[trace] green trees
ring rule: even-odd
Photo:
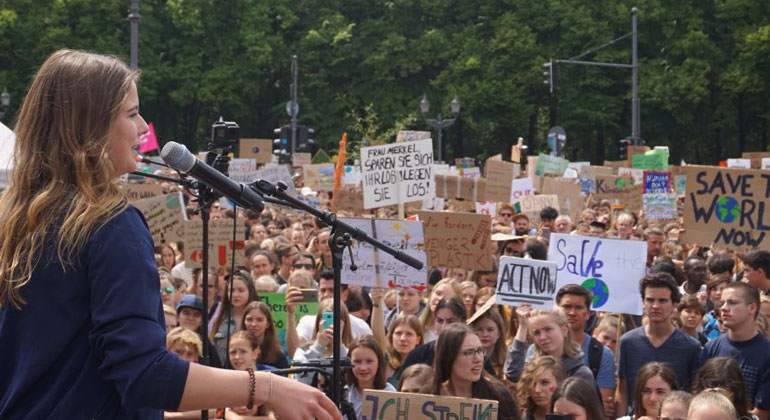
[[[449,113],[449,102],[456,94],[463,102],[459,123],[445,132],[448,155],[484,157],[498,153],[507,155],[517,136],[525,137],[533,152],[544,149],[545,132],[555,123],[566,128],[570,140],[565,152],[571,160],[612,160],[618,140],[630,134],[630,70],[559,65],[557,91],[551,96],[542,83],[542,64],[552,58],[570,58],[630,31],[630,7],[639,7],[641,132],[649,145],[669,145],[674,160],[708,163],[746,151],[767,150],[770,112],[764,102],[770,95],[770,3],[763,0],[724,0],[667,2],[660,0],[578,2],[565,0],[479,0],[472,2],[441,0],[292,1],[284,0],[141,0],[140,50],[142,113],[154,123],[162,140],[176,140],[204,148],[211,123],[220,116],[240,123],[244,137],[272,137],[272,130],[288,120],[284,108],[289,95],[291,54],[299,55],[299,121],[316,129],[315,141],[328,150],[334,150],[342,132],[357,124],[355,116],[375,112],[382,133],[404,121],[411,129],[428,129],[419,116],[419,99],[427,93],[432,105],[431,113]],[[129,57],[128,0],[4,0],[0,2],[0,88],[6,85],[14,98],[10,115],[16,111],[34,70],[52,50],[64,47],[87,49]],[[582,59],[630,63],[630,40],[624,40]]]

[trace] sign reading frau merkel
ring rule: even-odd
[[[422,200],[435,197],[435,186],[432,175],[433,155],[433,148],[431,139],[413,141],[361,148],[361,164],[363,181],[364,201],[364,207],[368,209]]]
[[[360,418],[364,420],[397,419],[468,420],[498,420],[498,401],[422,394],[381,391],[366,389],[362,398],[362,410]]]
[[[761,170],[737,169],[703,166],[686,166],[682,168],[687,178],[684,211],[684,241],[704,246],[722,246],[734,249],[769,248],[768,233],[770,229],[770,173]]]

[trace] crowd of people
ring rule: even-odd
[[[606,201],[590,203],[577,222],[549,207],[542,210],[538,226],[507,204],[500,205],[493,221],[490,252],[494,270],[482,271],[458,267],[428,267],[427,291],[412,288],[388,289],[348,286],[342,278],[341,353],[353,363],[345,378],[348,400],[360,417],[364,389],[371,389],[498,400],[500,418],[544,419],[547,414],[571,415],[573,420],[624,419],[746,418],[767,419],[770,407],[770,342],[767,338],[770,313],[770,253],[761,249],[740,254],[727,249],[707,248],[680,242],[681,223],[648,221],[634,213],[614,210]],[[331,269],[330,231],[302,213],[272,207],[259,214],[246,211],[240,214],[247,226],[244,263],[231,275],[228,268],[210,271],[210,308],[201,307],[200,270],[185,270],[180,243],[157,248],[158,265],[170,298],[168,326],[174,325],[173,300],[197,302],[198,320],[205,309],[213,318],[207,330],[188,324],[200,339],[181,350],[180,355],[197,362],[203,339],[213,342],[211,362],[238,369],[232,343],[248,337],[250,365],[269,370],[331,357],[333,328],[323,315],[332,311],[333,277]],[[644,308],[643,317],[591,311],[592,293],[573,283],[558,289],[554,310],[532,309],[528,303],[515,307],[494,304],[498,262],[502,255],[547,260],[549,232],[647,241],[647,273],[642,279],[629,279],[628,293],[638,294]],[[285,293],[287,316],[293,320],[307,288],[317,289],[319,311],[287,323],[282,349],[267,306],[259,302],[259,293]],[[261,414],[234,407],[221,412],[225,418],[247,418]],[[304,372],[293,379],[315,386],[327,378]],[[189,305],[176,304],[178,325],[184,325]],[[233,209],[217,210],[217,217],[233,217]],[[225,324],[230,332],[230,350],[226,352]],[[184,414],[168,412],[167,418],[183,418]],[[375,217],[394,217],[381,210]]]

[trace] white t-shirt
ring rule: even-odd
[[[311,340],[316,321],[316,315],[306,315],[300,319],[299,323],[297,326],[297,332],[299,337],[303,342]],[[349,316],[349,317],[353,339],[361,335],[371,335],[372,331],[369,325],[363,320],[354,316]]]

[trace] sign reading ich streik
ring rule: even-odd
[[[639,291],[639,283],[646,273],[647,242],[641,241],[611,239],[553,233],[550,238],[548,260],[556,263],[557,279],[557,290],[567,284],[579,284],[593,293],[592,310],[637,315],[642,315],[642,301]]]

